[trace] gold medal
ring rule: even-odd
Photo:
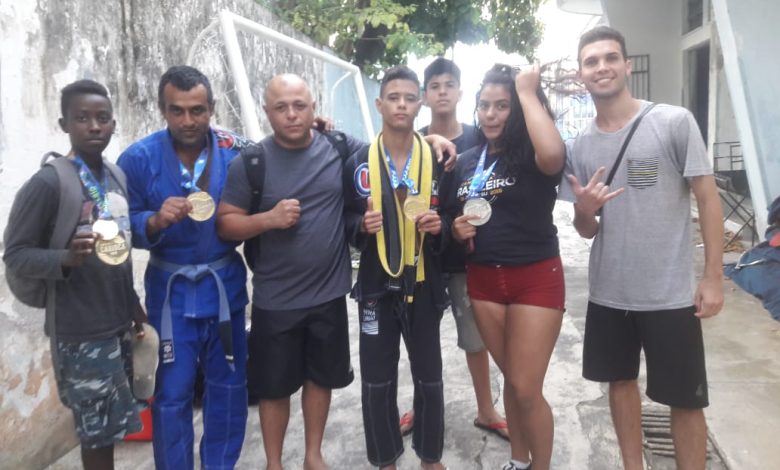
[[[208,220],[214,215],[215,209],[215,203],[212,197],[206,191],[198,191],[189,194],[187,198],[190,202],[192,206],[192,211],[188,214],[190,218],[198,222],[202,222]]]
[[[129,245],[122,235],[118,235],[111,240],[99,239],[95,245],[95,254],[101,261],[109,265],[119,265],[123,263],[128,259],[130,251]]]
[[[405,200],[403,206],[403,211],[405,215],[408,219],[413,221],[420,215],[428,211],[430,207],[429,203],[426,202],[423,197],[416,195],[408,195]]]

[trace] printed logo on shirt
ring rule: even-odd
[[[213,129],[217,140],[217,147],[223,149],[242,149],[250,144],[249,140],[238,135],[222,129]]]
[[[497,197],[507,189],[515,185],[517,181],[516,177],[503,177],[492,175],[485,184],[484,188],[478,192],[477,197],[481,197],[493,203]],[[468,195],[471,182],[473,178],[469,178],[460,185],[457,192],[457,198],[462,202],[466,200]]]
[[[360,319],[361,333],[374,336],[379,334],[379,328],[377,314],[378,301],[374,300],[367,301],[362,304],[360,315]]]
[[[627,164],[627,173],[628,185],[636,189],[643,189],[655,185],[658,179],[659,161],[659,157],[652,157],[641,159],[628,159]]]
[[[358,166],[355,170],[354,175],[354,180],[355,188],[358,194],[364,197],[370,196],[370,184],[369,179],[368,164],[364,162]]]
[[[431,186],[431,201],[430,203],[431,209],[436,210],[439,206],[440,203],[439,198],[439,194],[438,181],[434,179]]]

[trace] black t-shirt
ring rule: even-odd
[[[442,271],[448,273],[461,272],[465,271],[466,254],[465,247],[461,244],[454,242],[448,244],[441,256],[441,263]],[[462,154],[478,144],[478,131],[474,126],[466,124],[461,124],[463,129],[461,135],[452,140],[456,147],[458,153]],[[440,193],[444,193],[449,186],[453,184],[453,172],[445,172],[440,175]],[[424,135],[428,134],[429,127],[427,126],[420,129],[419,132]]]
[[[46,166],[33,176],[17,193],[7,225],[13,229],[8,232],[5,261],[24,266],[20,274],[32,278],[56,280],[56,332],[59,340],[82,341],[107,338],[128,328],[139,299],[133,289],[132,258],[117,266],[105,264],[93,255],[86,257],[83,264],[77,267],[64,268],[61,263],[68,250],[40,248],[46,246],[56,217],[60,193],[58,176],[52,167]],[[109,204],[108,208],[126,239],[130,240],[130,226],[127,200],[114,178],[108,178]]]
[[[478,132],[475,126],[461,123],[462,129],[462,134],[451,140],[456,146],[458,154],[460,154],[470,149],[478,144]],[[419,133],[423,135],[428,135],[429,131],[429,126],[424,127],[419,129]]]
[[[492,215],[487,223],[477,228],[474,252],[467,256],[468,262],[489,265],[526,265],[559,255],[557,234],[552,215],[557,193],[556,188],[562,175],[549,176],[542,173],[533,160],[522,162],[518,171],[510,173],[500,154],[486,155],[485,170],[498,160],[493,172],[478,195],[491,203]],[[482,147],[475,147],[460,156],[453,173],[453,184],[448,186],[442,196],[445,210],[453,219],[462,214],[462,208],[468,197],[469,187],[482,151]]]

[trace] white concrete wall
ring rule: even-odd
[[[680,51],[682,28],[682,8],[680,0],[665,0],[643,1],[602,0],[605,13],[611,26],[617,29],[626,37],[628,55],[650,54],[650,96],[653,101],[680,105],[682,93],[682,55]]]
[[[160,76],[169,66],[184,63],[190,45],[221,9],[225,8],[291,35],[295,35],[289,26],[282,25],[252,0],[122,0],[107,2],[100,0],[0,0],[0,170],[0,231],[4,230],[10,206],[17,190],[37,169],[40,156],[49,150],[68,151],[68,138],[56,127],[59,113],[59,90],[68,83],[80,78],[92,78],[108,86],[112,97],[119,129],[105,155],[113,159],[131,142],[164,125],[156,108],[157,84]],[[70,415],[60,404],[51,372],[47,340],[42,334],[43,312],[25,307],[12,298],[5,283],[4,269],[0,269],[0,468],[40,468],[75,445]],[[267,43],[240,36],[255,98],[259,102],[264,82],[277,72],[290,71],[301,74],[313,84],[319,102],[322,65]],[[218,56],[207,53],[194,62],[210,76],[218,97],[233,85],[225,73]],[[223,100],[216,121],[231,128],[237,124],[226,111]],[[136,253],[136,285],[140,287],[144,253]]]
[[[773,199],[780,196],[780,104],[776,84],[776,77],[780,76],[780,61],[776,60],[780,36],[777,29],[780,18],[780,3],[768,0],[712,0],[724,59],[724,66],[745,157],[746,166],[758,227],[760,234],[766,227],[766,209]]]

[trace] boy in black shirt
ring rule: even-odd
[[[63,403],[72,410],[81,446],[82,461],[85,469],[113,469],[113,444],[126,435],[140,430],[141,425],[128,379],[130,369],[130,326],[134,319],[140,337],[140,325],[146,318],[133,287],[132,262],[129,253],[130,233],[127,202],[121,170],[103,160],[102,153],[109,143],[115,127],[111,103],[106,88],[91,80],[80,80],[62,89],[60,126],[69,136],[72,148],[67,158],[75,172],[73,180],[61,181],[53,165],[45,165],[18,191],[13,204],[4,236],[5,250],[4,259],[8,271],[22,279],[42,279],[50,281],[47,296],[56,295],[47,318],[46,331],[54,338],[52,356],[59,395]],[[82,192],[81,215],[71,220],[74,232],[66,249],[49,248],[49,240],[57,215],[61,184],[78,183],[82,185],[76,192]]]
[[[395,463],[403,451],[396,400],[399,339],[403,336],[409,355],[416,394],[414,404],[417,418],[413,436],[413,446],[425,469],[443,469],[440,461],[443,448],[443,395],[439,324],[445,301],[441,271],[434,253],[443,246],[441,233],[449,234],[435,209],[438,204],[436,168],[430,149],[413,129],[413,123],[421,105],[419,80],[412,70],[402,66],[389,69],[383,79],[376,105],[383,118],[383,131],[369,148],[353,155],[344,170],[347,235],[350,242],[362,251],[358,279],[352,294],[359,303],[363,418],[368,457],[372,464],[384,469],[395,469]]]

